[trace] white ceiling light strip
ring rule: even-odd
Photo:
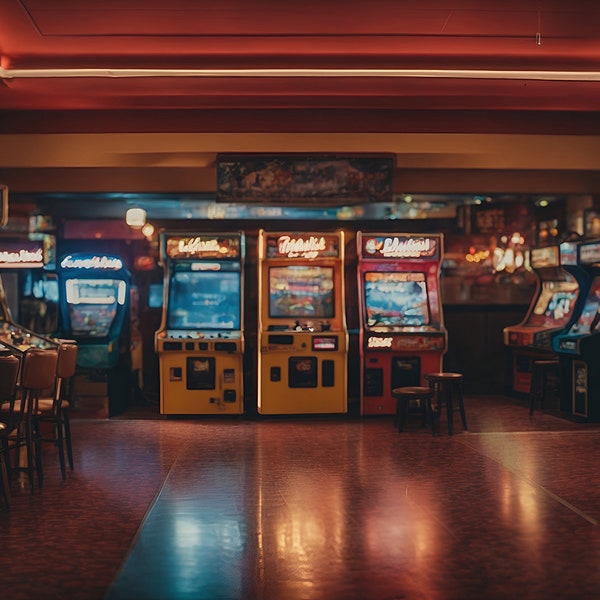
[[[600,72],[580,71],[506,70],[420,69],[157,69],[108,69],[100,68],[84,69],[80,68],[46,69],[8,69],[0,68],[0,78],[6,80],[56,78],[147,78],[170,77],[210,78],[225,77],[258,78],[288,77],[293,78],[340,78],[344,77],[355,78],[438,78],[461,79],[499,79],[565,81],[600,81]]]

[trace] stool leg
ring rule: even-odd
[[[400,432],[402,432],[404,428],[405,417],[408,407],[408,400],[405,398],[398,398],[397,401],[396,421],[398,430]]]
[[[457,393],[459,405],[460,414],[463,427],[464,431],[468,429],[467,425],[466,414],[464,404],[464,399],[462,389],[462,385],[459,383],[457,387]]]
[[[63,418],[64,428],[64,438],[66,446],[68,462],[71,470],[74,470],[73,463],[73,455],[71,438],[70,425],[70,417],[68,409],[61,409]]]
[[[453,406],[452,391],[451,386],[445,384],[444,388],[444,392],[446,407],[447,418],[448,424],[448,434],[453,436]]]
[[[437,432],[440,433],[441,425],[442,403],[441,392],[440,385],[435,382],[430,382],[430,387],[434,392],[431,402],[431,412],[433,416],[432,428],[437,429]],[[433,407],[433,400],[435,397],[436,407],[434,411]]]
[[[5,449],[3,446],[0,450],[0,483],[2,494],[5,504],[7,510],[10,510],[10,503],[11,499],[10,494],[10,482],[8,474],[8,471],[5,459]]]
[[[530,402],[529,413],[531,417],[534,413],[536,403],[538,400],[539,391],[542,387],[540,380],[540,374],[539,370],[534,366],[532,370],[531,382],[530,387]]]
[[[39,423],[37,421],[32,424],[34,444],[34,469],[37,473],[39,486],[41,487],[43,482],[43,475],[42,452],[42,443],[40,427]]]
[[[425,409],[428,423],[431,429],[433,435],[435,436],[436,431],[435,414],[433,410],[431,399],[424,400],[425,404]]]

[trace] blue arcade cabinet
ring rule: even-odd
[[[577,263],[587,274],[589,278],[584,304],[570,328],[553,339],[553,348],[559,357],[560,367],[560,386],[561,410],[569,414],[577,420],[595,422],[600,420],[600,240],[579,242],[577,249]]]
[[[68,254],[60,259],[57,266],[60,292],[59,325],[59,336],[76,340],[79,346],[77,361],[79,377],[75,388],[81,405],[87,405],[88,410],[100,416],[113,416],[123,411],[128,404],[131,378],[129,338],[129,320],[130,274],[122,258],[113,255],[93,254]]]

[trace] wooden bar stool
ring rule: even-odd
[[[424,424],[430,424],[433,435],[435,433],[434,412],[433,414],[431,403],[434,393],[431,388],[418,386],[407,386],[393,389],[391,393],[396,400],[396,410],[394,423],[400,433],[403,431],[406,416],[411,402],[417,402],[423,416]]]
[[[15,434],[22,420],[21,403],[17,401],[17,383],[20,366],[20,360],[9,351],[0,349],[0,490],[6,509],[10,510],[10,465],[11,437]]]
[[[429,383],[430,388],[434,391],[437,401],[437,411],[438,417],[441,417],[442,409],[446,408],[448,427],[448,434],[452,436],[454,432],[453,421],[453,414],[457,409],[460,413],[463,429],[467,431],[467,424],[462,387],[463,374],[453,372],[439,372],[437,373],[429,373],[424,375],[425,380]],[[454,393],[456,393],[458,403],[458,407],[454,407],[453,400]]]
[[[65,455],[66,451],[70,469],[73,470],[73,458],[70,425],[69,409],[71,404],[72,380],[75,374],[78,349],[77,343],[72,340],[61,340],[59,346],[56,377],[56,381],[52,397],[39,397],[33,419],[36,436],[43,442],[50,442],[58,448],[58,455],[62,478],[66,479]],[[50,432],[44,432],[44,424],[49,426]]]
[[[22,396],[20,401],[24,403],[24,415],[23,422],[17,437],[17,460],[19,460],[19,449],[24,446],[27,453],[27,461],[26,468],[32,493],[34,486],[34,474],[37,473],[39,485],[43,479],[43,469],[41,459],[41,440],[34,435],[34,415],[37,410],[37,404],[40,397],[45,390],[54,389],[57,371],[58,351],[53,349],[30,348],[24,353],[21,372],[21,392]]]
[[[531,381],[530,388],[530,401],[529,414],[533,416],[536,404],[543,410],[544,407],[545,394],[548,388],[549,375],[555,377],[555,381],[558,381],[558,373],[559,361],[554,359],[548,360],[537,360],[532,363]],[[558,389],[557,385],[553,388]]]

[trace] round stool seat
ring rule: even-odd
[[[437,415],[440,416],[444,405],[446,409],[449,436],[454,433],[453,418],[453,414],[457,409],[460,413],[463,430],[467,430],[467,423],[462,388],[463,374],[455,372],[435,372],[424,374],[424,379],[429,383],[430,387],[436,394],[437,405],[436,408]],[[453,402],[453,393],[456,392],[459,407],[455,408]]]
[[[405,387],[396,388],[392,390],[392,396],[397,397],[405,395],[408,396],[422,396],[429,397],[433,396],[433,391],[431,388],[419,386],[407,386]]]
[[[399,432],[403,431],[405,418],[408,411],[409,401],[419,401],[421,410],[425,423],[431,423],[432,433],[435,433],[431,403],[434,393],[432,388],[421,386],[406,386],[404,387],[394,388],[391,393],[396,400],[396,407],[395,424]]]
[[[435,380],[438,381],[446,381],[457,382],[462,381],[463,376],[461,373],[449,372],[439,372],[437,373],[429,373],[424,375],[425,379],[429,381]]]

